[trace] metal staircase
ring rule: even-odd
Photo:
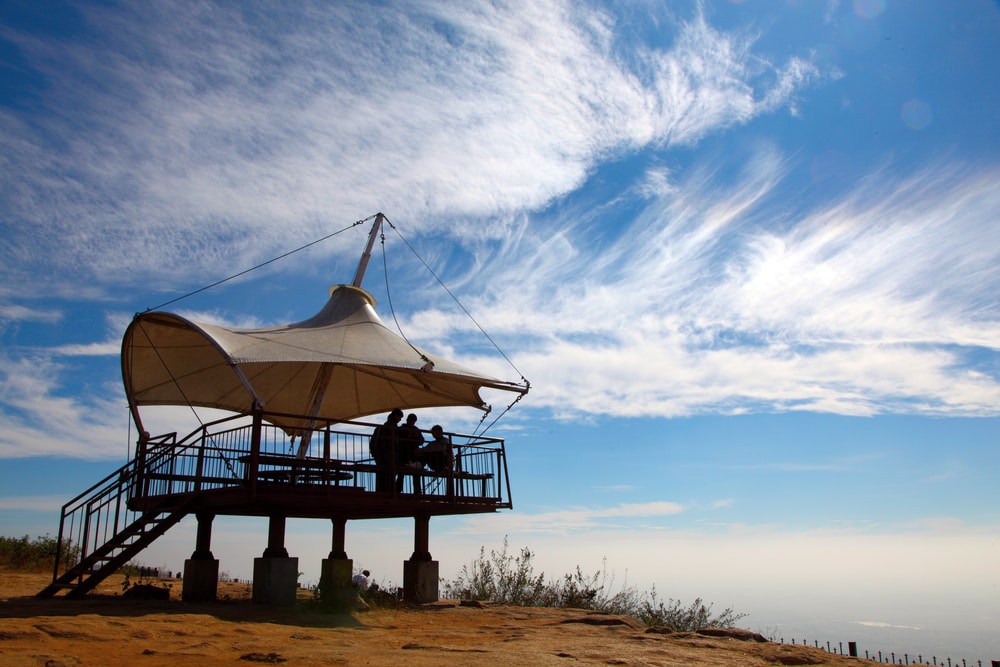
[[[68,588],[65,598],[80,598],[125,564],[188,514],[188,507],[193,498],[178,503],[176,497],[169,503],[144,503],[140,509],[130,507],[129,499],[143,497],[143,482],[138,472],[143,466],[132,460],[64,505],[61,512],[58,543],[52,583],[36,595],[42,598],[49,598]],[[164,448],[161,452],[146,458],[147,462],[157,463],[171,458],[170,448]]]
[[[105,543],[84,557],[75,565],[59,576],[48,586],[36,595],[41,598],[50,598],[62,589],[69,589],[65,598],[75,598],[82,597],[108,576],[112,574],[187,515],[187,511],[180,510],[171,512],[148,511],[112,537]]]

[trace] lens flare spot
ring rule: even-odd
[[[886,0],[854,0],[853,7],[855,14],[859,17],[865,19],[873,19],[883,13],[886,7]]]
[[[912,129],[921,130],[929,126],[933,121],[934,117],[930,106],[924,101],[917,99],[912,99],[902,104],[901,115],[901,119],[906,126]]]

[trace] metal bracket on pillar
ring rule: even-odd
[[[268,545],[263,554],[264,558],[287,558],[289,555],[284,545],[286,517],[282,516],[271,516],[269,520],[268,537]]]
[[[432,557],[429,551],[429,527],[430,515],[426,514],[414,515],[415,524],[414,535],[414,551],[410,558],[411,561],[431,561]]]
[[[330,519],[333,523],[332,540],[332,548],[328,558],[334,560],[347,560],[348,558],[345,547],[346,531],[346,525],[347,519],[338,517]]]
[[[212,524],[216,515],[209,513],[196,513],[197,523],[196,548],[191,557],[192,560],[210,560],[214,559],[210,546],[211,538]]]

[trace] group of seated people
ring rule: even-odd
[[[391,468],[393,464],[398,468],[408,468],[414,472],[422,470],[426,467],[438,474],[444,474],[453,469],[454,463],[454,456],[451,444],[440,425],[434,425],[430,431],[432,439],[426,442],[422,431],[416,426],[417,415],[411,413],[404,424],[399,424],[403,417],[403,411],[397,408],[391,411],[383,424],[375,429],[370,439],[370,451],[377,465],[384,470],[376,474],[376,491],[390,491],[392,477]],[[397,470],[395,482],[396,493],[402,492],[405,472]],[[414,493],[421,493],[419,477],[414,476]]]

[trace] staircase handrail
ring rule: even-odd
[[[104,496],[114,495],[120,498],[123,490],[133,483],[137,473],[135,457],[128,462],[67,502],[61,508],[59,532],[56,548],[54,568],[54,579],[58,577],[64,544],[64,535],[66,518],[87,506],[93,506],[95,502]],[[81,551],[79,555],[80,560],[88,555],[88,545],[85,538],[79,546]],[[156,438],[164,441],[176,438],[176,433],[167,433]],[[163,451],[154,455],[154,461],[166,456],[169,452]],[[116,516],[116,531],[118,521]]]

